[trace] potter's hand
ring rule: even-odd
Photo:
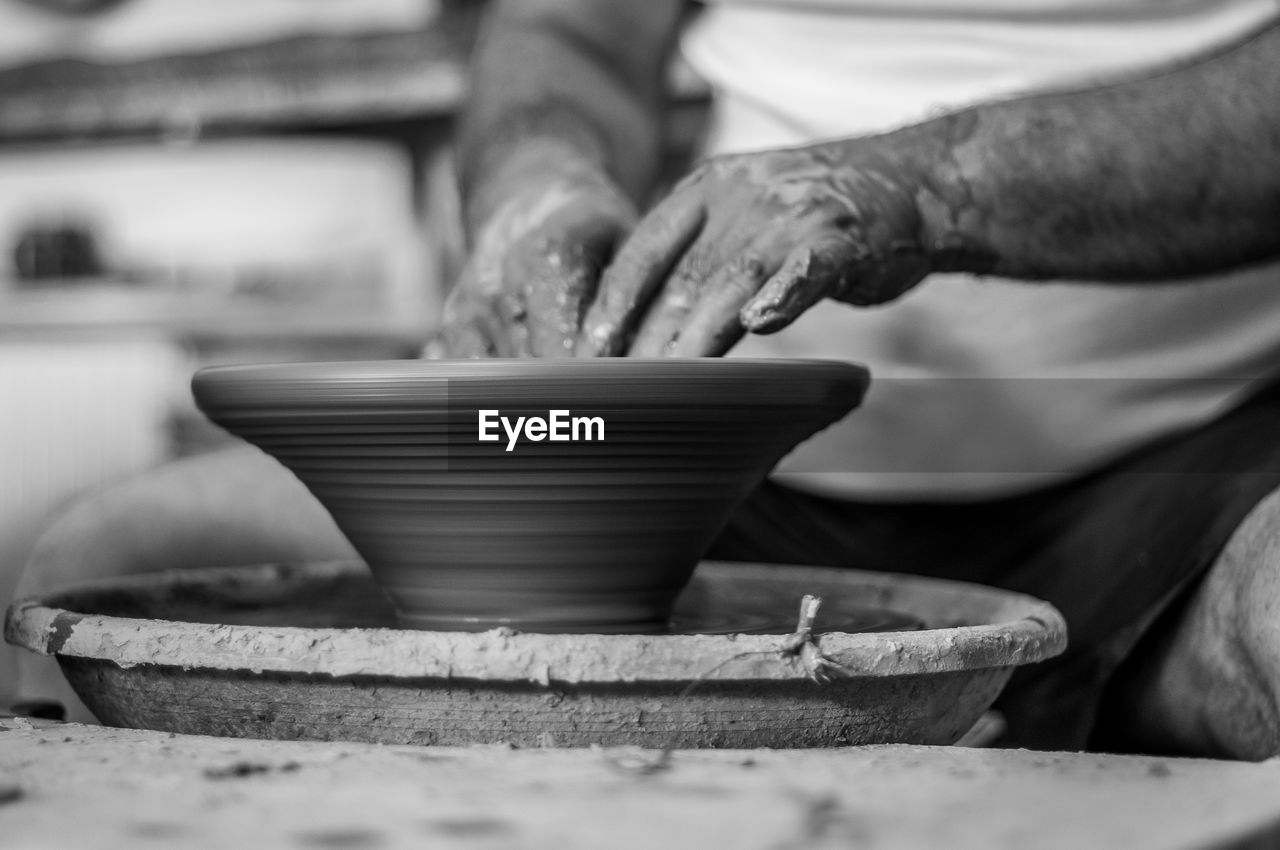
[[[422,352],[428,357],[543,357],[572,355],[583,314],[596,291],[600,272],[637,218],[631,203],[608,179],[591,172],[543,177],[514,192],[478,230],[473,250],[456,287],[446,302],[443,325]]]
[[[587,316],[577,348],[580,355],[698,356],[723,354],[746,332],[767,333],[780,330],[821,299],[832,298],[860,306],[889,301],[916,285],[931,269],[917,203],[920,178],[891,151],[877,149],[875,140],[851,141],[715,158],[701,165],[643,219],[605,274],[597,298]]]

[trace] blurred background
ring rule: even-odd
[[[194,408],[187,388],[191,372],[204,365],[240,362],[413,356],[439,316],[439,305],[463,257],[449,150],[450,121],[465,97],[467,57],[484,4],[476,0],[0,0],[0,611],[19,592],[21,567],[41,528],[67,503],[95,488],[169,459],[207,450],[224,439]],[[703,127],[703,89],[682,67],[673,71],[680,102],[670,129],[673,170],[697,148]],[[0,698],[13,688],[16,651],[0,646]]]

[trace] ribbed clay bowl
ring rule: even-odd
[[[58,658],[70,682],[88,707],[106,724],[188,733],[268,738],[452,744],[509,742],[525,746],[641,745],[655,747],[803,747],[895,742],[945,745],[957,739],[993,701],[1015,667],[1058,655],[1067,643],[1064,621],[1052,606],[1030,597],[975,585],[907,576],[821,568],[704,563],[676,605],[676,614],[706,621],[750,609],[791,624],[770,635],[610,635],[441,632],[392,628],[395,617],[362,564],[322,564],[189,570],[101,581],[13,605],[5,626],[9,642]],[[784,652],[804,593],[824,598],[816,626],[848,619],[847,605],[907,613],[926,626],[913,631],[818,634],[813,647],[829,661],[822,682],[811,679],[813,653]]]
[[[192,380],[196,401],[211,419],[280,460],[315,494],[360,553],[408,627],[477,630],[503,625],[524,631],[635,632],[661,630],[677,594],[737,504],[793,446],[855,408],[866,389],[867,373],[859,367],[839,362],[723,359],[651,360],[617,359],[398,361],[266,365],[204,369]]]

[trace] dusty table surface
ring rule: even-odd
[[[233,848],[641,848],[906,848],[1275,846],[1280,840],[1280,762],[1252,764],[1154,758],[893,745],[834,750],[678,751],[668,755],[642,750],[447,748],[243,740],[123,730],[13,718],[0,720],[0,845],[13,850],[172,847]]]

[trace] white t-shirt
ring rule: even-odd
[[[795,451],[778,470],[777,478],[811,491],[876,498],[976,498],[1025,490],[1086,470],[1160,436],[1206,422],[1236,403],[1259,379],[1280,374],[1280,264],[1235,271],[1216,280],[1123,286],[934,275],[898,302],[867,310],[824,301],[776,336],[748,336],[730,356],[838,358],[863,363],[872,370],[873,383],[863,408]],[[1280,14],[1277,0],[727,0],[709,5],[684,38],[684,55],[718,92],[709,153],[776,147],[889,130],[973,103],[1133,76],[1236,43]]]

